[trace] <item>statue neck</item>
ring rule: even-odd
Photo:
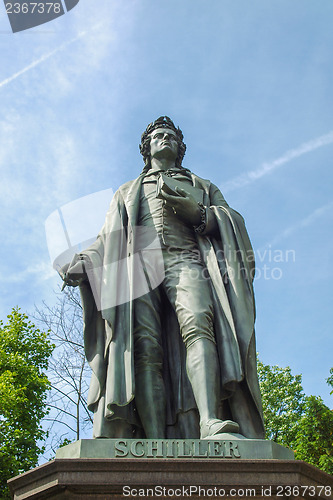
[[[165,170],[174,169],[176,168],[175,161],[166,159],[160,159],[152,158],[151,161],[151,169],[154,170]]]

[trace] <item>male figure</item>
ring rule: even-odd
[[[115,195],[102,230],[95,244],[74,258],[63,278],[70,285],[80,284],[84,308],[86,353],[93,371],[88,403],[95,413],[94,424],[94,437],[131,437],[133,429],[142,429],[146,438],[197,437],[206,438],[226,432],[243,434],[248,437],[263,437],[261,403],[255,364],[253,276],[253,255],[242,217],[230,209],[216,186],[194,175],[181,164],[186,149],[182,133],[168,117],[161,117],[148,126],[142,137],[140,149],[146,165],[137,179],[122,186]],[[127,301],[110,299],[111,294],[121,293],[123,274],[111,264],[148,246],[153,238],[154,234],[160,251],[152,245],[142,259],[149,290],[140,296],[130,293]],[[157,198],[157,184],[162,173],[180,184],[172,195],[163,188]],[[140,275],[134,270],[128,272],[130,289],[135,290]],[[153,271],[163,263],[164,277],[161,283],[154,279]],[[194,185],[203,201],[198,203],[191,193]],[[92,292],[101,300],[98,308],[93,302]],[[90,278],[82,281],[82,274]],[[122,230],[127,230],[125,239]]]

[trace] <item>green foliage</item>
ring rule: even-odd
[[[310,396],[305,399],[304,413],[297,425],[297,433],[295,441],[295,458],[303,460],[318,467],[328,473],[333,474],[333,412],[325,405],[320,397]]]
[[[330,374],[331,374],[329,378],[326,380],[328,384],[329,385],[333,388],[333,366],[330,370]],[[332,395],[333,394],[333,390],[329,393]]]
[[[312,396],[305,396],[303,391],[301,375],[292,375],[290,368],[281,368],[277,366],[265,365],[258,360],[258,374],[262,395],[264,416],[266,428],[266,438],[293,449],[296,459],[303,460],[315,466],[328,473],[333,474],[333,412],[325,405],[320,397]],[[326,381],[333,385],[333,369],[331,369],[332,376]]]
[[[64,438],[61,442],[61,444],[59,444],[59,448],[64,447],[72,443],[73,441],[67,438]]]
[[[45,438],[45,433],[40,424],[42,418],[47,414],[46,399],[49,383],[45,372],[48,367],[48,360],[54,348],[47,338],[48,334],[42,332],[31,323],[26,316],[16,307],[8,317],[7,325],[0,321],[0,497],[4,499],[9,497],[6,480],[37,465],[39,454],[44,450],[37,443]]]
[[[262,396],[263,408],[266,432],[266,438],[274,441],[280,444],[287,446],[295,439],[295,427],[303,412],[304,403],[305,397],[301,383],[302,379],[301,375],[293,376],[289,367],[283,368],[276,366],[265,365],[258,360],[258,372],[259,380]]]

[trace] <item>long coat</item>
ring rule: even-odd
[[[89,280],[80,286],[84,312],[84,338],[86,355],[92,370],[92,375],[88,399],[89,408],[94,412],[94,437],[107,437],[107,430],[115,419],[122,419],[137,428],[141,426],[135,407],[135,389],[133,339],[134,311],[133,304],[135,297],[148,291],[144,270],[137,272],[141,262],[136,251],[137,224],[141,186],[143,173],[138,178],[121,186],[113,198],[103,227],[95,243],[79,255],[84,259]],[[255,310],[253,289],[254,265],[254,256],[242,216],[229,207],[218,188],[208,181],[191,173],[193,185],[204,190],[204,205],[211,208],[216,218],[219,232],[213,236],[197,235],[198,247],[209,276],[214,299],[214,328],[219,359],[221,379],[221,418],[231,418],[239,423],[241,433],[248,438],[264,438],[264,431],[260,392],[257,374],[254,328]],[[185,368],[185,351],[176,318],[166,303],[164,327],[165,332],[164,341],[164,377],[168,399],[167,406],[168,437],[199,437],[199,430],[196,406]]]

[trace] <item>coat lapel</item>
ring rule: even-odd
[[[139,205],[140,207],[140,198],[141,186],[144,175],[142,173],[139,177],[123,186],[120,189],[125,205],[128,214],[129,224],[133,227],[137,224]]]

